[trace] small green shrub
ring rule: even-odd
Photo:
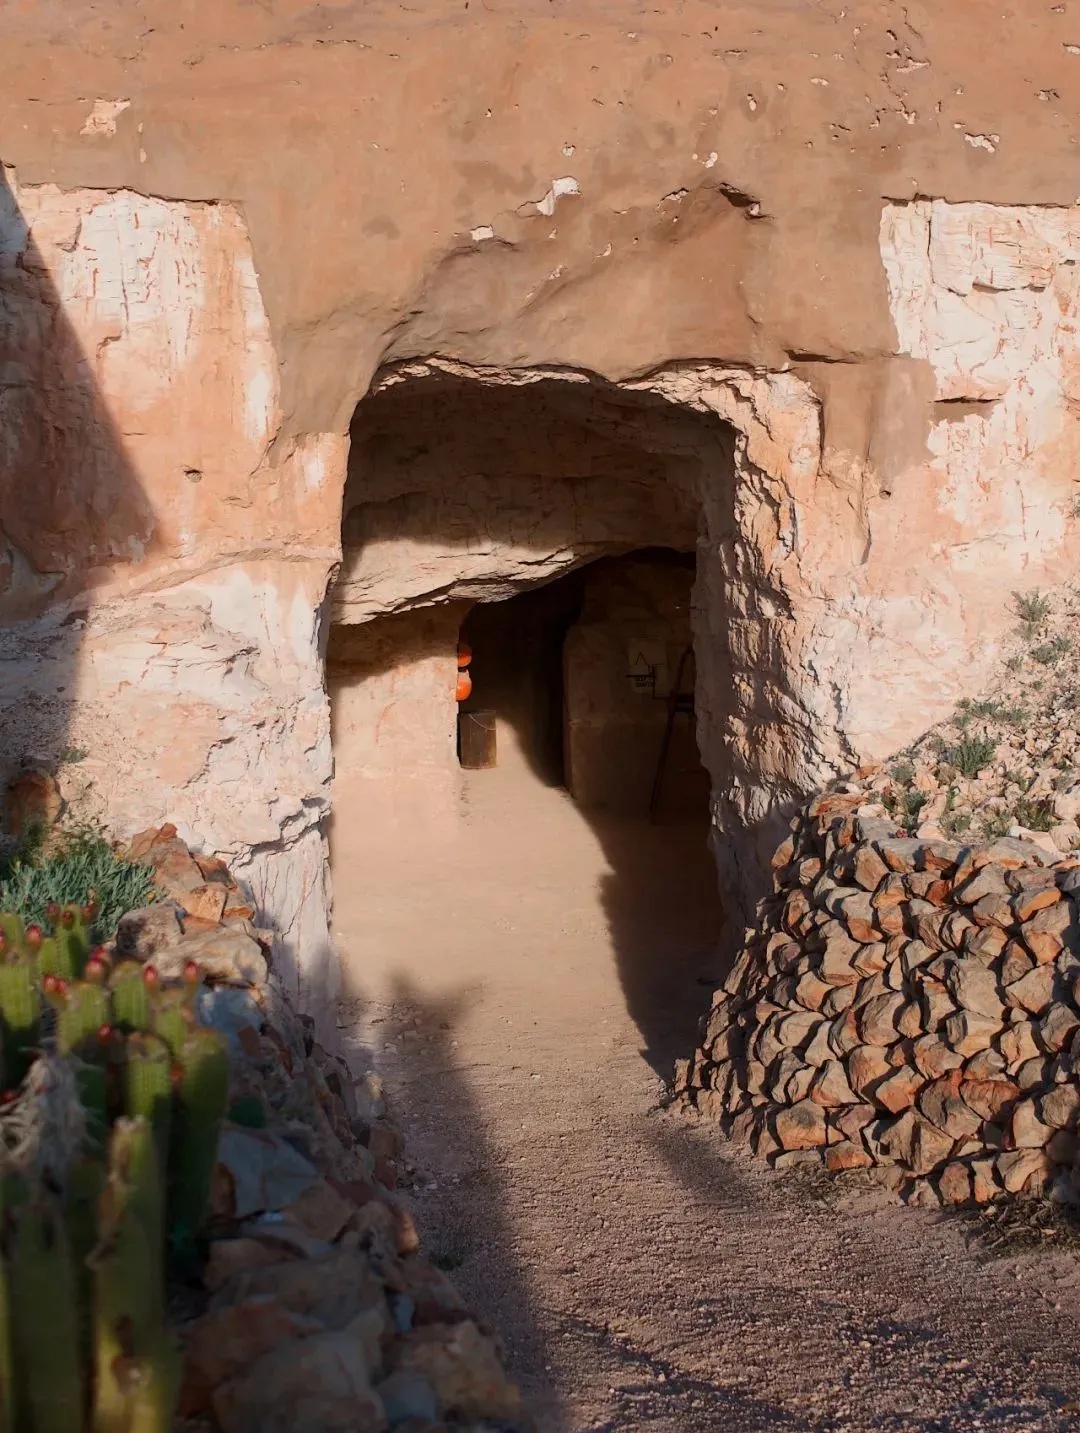
[[[1018,824],[1035,831],[1049,831],[1056,823],[1052,803],[1044,799],[1032,799],[1026,796],[1018,799],[1014,808],[1014,818]]]
[[[1026,793],[1035,779],[1034,775],[1026,777],[1019,770],[1008,770],[1006,773],[1006,780],[1007,784],[1015,785],[1019,787],[1022,793]]]
[[[1072,649],[1072,641],[1061,633],[1053,638],[1032,650],[1031,655],[1033,659],[1043,665],[1056,665],[1058,661]]]
[[[986,818],[983,823],[985,835],[991,839],[1005,836],[1013,823],[1012,818],[1008,812],[996,812]]]
[[[917,824],[919,816],[929,798],[927,793],[917,790],[913,790],[904,793],[900,803],[900,810],[907,826],[913,826]]]
[[[950,812],[943,816],[942,827],[948,835],[956,837],[961,835],[968,830],[971,824],[971,815],[966,812]]]
[[[908,785],[914,778],[915,773],[913,765],[909,762],[902,762],[892,767],[889,774],[892,780],[898,784],[903,785]]]
[[[110,940],[123,913],[147,905],[154,891],[151,871],[145,866],[126,861],[117,856],[103,834],[90,826],[64,832],[50,848],[46,848],[42,832],[30,830],[0,873],[0,909],[14,913],[26,923],[45,924],[49,903],[85,905],[93,899],[98,909],[93,928],[94,942]]]
[[[1050,613],[1050,601],[1036,589],[1029,593],[1013,592],[1013,612],[1020,620],[1024,630],[1030,635],[1040,627]]]
[[[1010,704],[994,699],[985,699],[974,701],[966,698],[960,705],[962,711],[968,716],[1010,724],[1021,725],[1027,720],[1027,710],[1019,704]]]
[[[947,749],[943,754],[945,760],[967,778],[973,778],[994,759],[996,752],[996,745],[988,736],[972,737],[965,735],[958,744]]]

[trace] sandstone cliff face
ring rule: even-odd
[[[1080,41],[1065,10],[999,19],[990,38],[981,7],[890,7],[864,0],[836,11],[690,3],[669,19],[638,8],[508,2],[450,17],[433,5],[319,8],[289,0],[250,7],[177,5],[148,24],[137,0],[101,8],[44,2],[0,21],[0,108],[7,178],[0,207],[0,573],[5,763],[82,747],[89,757],[69,772],[124,830],[173,817],[187,841],[226,853],[285,934],[279,963],[313,1006],[332,982],[322,841],[332,761],[321,648],[346,509],[363,505],[388,468],[347,471],[352,411],[371,386],[433,383],[432,392],[573,389],[620,419],[656,484],[647,500],[610,461],[574,525],[552,532],[566,463],[517,461],[518,483],[504,484],[497,464],[450,524],[437,483],[405,522],[347,552],[338,619],[508,592],[663,527],[672,546],[696,541],[700,732],[718,827],[754,838],[719,845],[731,881],[750,886],[777,807],[842,766],[899,747],[974,684],[1000,648],[1010,588],[1054,584],[1076,533],[1077,112]],[[509,520],[482,554],[467,537],[474,513],[497,507]]]

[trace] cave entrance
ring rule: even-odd
[[[698,541],[704,505],[731,488],[732,436],[716,417],[580,376],[502,375],[499,382],[421,364],[418,372],[390,371],[359,406],[353,423],[343,522],[343,565],[333,596],[327,660],[336,759],[331,847],[337,936],[345,973],[371,1002],[373,989],[448,1007],[452,991],[467,989],[543,1013],[554,1034],[565,1021],[631,1019],[658,1070],[693,1036],[704,986],[715,976],[720,919],[715,868],[708,848],[709,780],[698,754],[702,652],[694,662]],[[494,764],[461,761],[460,723],[480,714],[495,722]],[[722,709],[721,658],[710,648],[711,709]],[[462,649],[472,690],[458,701]],[[657,764],[667,748],[657,799]]]
[[[459,703],[458,758],[466,771],[525,767],[545,786],[565,788],[582,809],[661,821],[688,819],[707,823],[709,784],[696,744],[691,602],[695,571],[694,555],[652,547],[619,557],[600,559],[540,587],[500,602],[477,604],[462,623],[458,655],[468,693]]]

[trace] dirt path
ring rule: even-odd
[[[957,1220],[893,1207],[870,1195],[862,1208],[829,1206],[735,1152],[713,1132],[656,1111],[658,1075],[675,1052],[688,1049],[715,965],[709,946],[716,919],[710,866],[697,830],[590,825],[566,798],[514,766],[472,777],[460,824],[419,841],[339,823],[333,842],[338,926],[351,993],[342,1011],[346,1039],[371,1051],[388,1080],[421,1180],[416,1206],[428,1246],[504,1341],[545,1433],[654,1429],[680,1433],[769,1430],[957,1430],[1077,1430],[1080,1377],[1076,1362],[1080,1258],[1062,1255],[986,1261]],[[338,810],[348,809],[350,792],[337,791]]]

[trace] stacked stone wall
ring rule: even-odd
[[[757,922],[711,1006],[697,1054],[677,1068],[676,1087],[683,1100],[780,1165],[819,1160],[830,1170],[868,1169],[918,1203],[987,1202],[1002,1193],[1040,1192],[1056,1179],[1068,1195],[1079,1181],[1076,1128],[1080,1105],[1080,861],[1010,837],[979,845],[910,837],[858,788],[822,794],[805,806],[773,858],[773,892],[759,904]]]

